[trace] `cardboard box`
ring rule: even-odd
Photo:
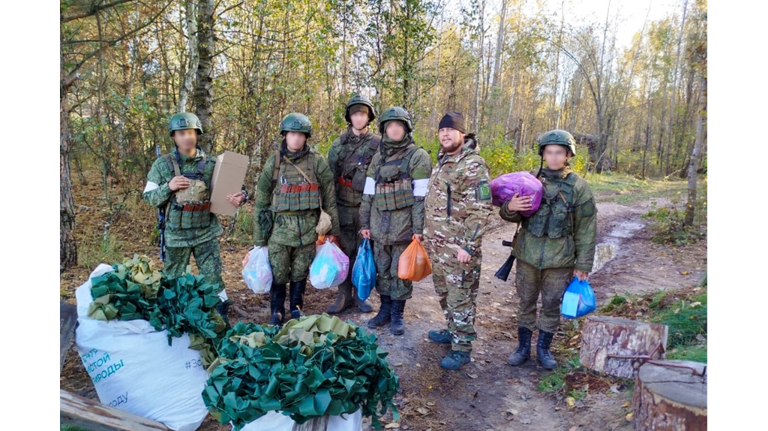
[[[218,156],[211,182],[212,191],[211,194],[211,212],[219,215],[234,216],[236,209],[227,199],[227,195],[234,194],[240,192],[247,172],[249,161],[249,157],[244,155],[228,151],[223,154]]]

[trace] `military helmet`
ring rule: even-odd
[[[307,138],[311,137],[312,128],[311,123],[307,116],[299,113],[290,113],[284,117],[280,124],[280,133],[284,136],[288,132],[300,132],[306,134]]]
[[[367,106],[369,110],[368,114],[369,118],[369,123],[373,122],[376,117],[376,112],[371,100],[367,97],[359,94],[354,94],[350,99],[345,106],[345,120],[351,124],[351,120],[350,109],[353,105],[362,105]]]
[[[390,107],[382,113],[381,118],[380,116],[379,130],[382,135],[385,133],[385,126],[388,121],[397,120],[402,121],[405,125],[406,133],[412,133],[413,128],[410,115],[404,108],[400,107]]]
[[[570,133],[564,130],[556,129],[547,132],[541,135],[538,140],[538,154],[543,156],[544,147],[547,145],[559,145],[568,148],[573,155],[576,155],[575,139]]]
[[[179,112],[171,117],[168,127],[170,136],[173,136],[174,131],[178,130],[195,129],[198,134],[202,134],[203,130],[201,122],[195,114],[186,112]]]

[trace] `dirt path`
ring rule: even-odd
[[[399,429],[420,430],[629,430],[632,424],[624,418],[630,410],[621,407],[630,397],[625,388],[591,387],[585,398],[569,407],[563,395],[550,395],[537,390],[538,381],[550,374],[531,361],[519,369],[506,365],[506,359],[516,345],[516,317],[517,301],[514,294],[514,269],[506,283],[492,276],[509,255],[509,248],[501,246],[502,239],[511,239],[515,226],[504,222],[496,214],[491,219],[493,228],[483,241],[484,258],[476,324],[479,338],[474,344],[473,361],[458,372],[444,371],[438,363],[450,348],[427,341],[428,330],[444,327],[444,319],[435,296],[431,278],[415,284],[414,297],[405,307],[406,333],[399,337],[391,336],[387,329],[378,331],[382,348],[390,352],[389,359],[400,375],[401,394],[397,398],[401,413]],[[674,289],[697,284],[706,270],[706,243],[674,248],[652,243],[640,216],[649,210],[650,202],[638,202],[628,206],[609,202],[598,196],[598,263],[590,281],[600,302],[610,299],[614,294],[639,293],[660,289]],[[256,296],[245,287],[239,272],[239,262],[246,248],[233,242],[222,241],[224,277],[230,297],[235,303],[230,312],[230,319],[263,322],[269,317],[267,296]],[[77,355],[70,353],[61,378],[61,388],[89,397],[97,397]],[[322,313],[335,299],[335,290],[318,291],[309,287],[305,301],[307,314]],[[70,272],[62,277],[62,292],[71,292],[87,275],[83,270]],[[570,343],[564,333],[557,333],[555,340],[557,356],[562,362],[561,347],[568,346],[570,352],[577,351],[578,344]],[[344,312],[341,317],[363,325],[371,316],[354,311]],[[209,418],[200,430],[229,430]],[[135,248],[139,252],[148,245],[138,243]]]

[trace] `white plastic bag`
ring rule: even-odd
[[[262,294],[269,293],[272,285],[273,277],[271,267],[268,256],[268,249],[266,246],[254,247],[249,253],[248,261],[242,272],[243,278],[248,287],[256,294]]]
[[[241,431],[291,431],[295,423],[290,417],[274,411],[270,411],[259,419],[248,424]],[[348,415],[343,415],[346,417],[336,416],[330,416],[327,428],[327,431],[362,431],[362,411],[358,409],[355,413]]]
[[[79,325],[76,330],[76,345],[83,364],[92,380],[101,403],[135,414],[158,421],[175,430],[192,431],[199,427],[208,413],[203,401],[201,394],[208,376],[201,362],[199,352],[189,349],[190,340],[187,335],[173,339],[172,346],[168,345],[167,331],[156,331],[146,320],[118,321],[103,322],[86,316],[91,301],[91,278],[102,275],[113,270],[111,266],[100,264],[91,275],[88,281],[77,289],[76,294]]]
[[[309,278],[312,286],[318,289],[323,289],[340,285],[346,279],[349,269],[349,259],[339,247],[328,239],[324,244],[320,246],[310,268]]]

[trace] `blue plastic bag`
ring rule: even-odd
[[[580,281],[576,276],[572,281],[565,291],[561,303],[561,314],[567,318],[578,318],[586,315],[596,310],[596,300],[592,289],[587,280]]]
[[[370,243],[368,239],[364,238],[357,251],[357,255],[352,274],[352,283],[356,288],[359,299],[364,301],[368,298],[372,290],[375,289],[377,272]]]

